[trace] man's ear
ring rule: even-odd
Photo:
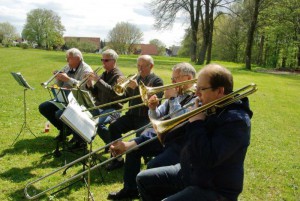
[[[225,91],[225,88],[223,87],[218,87],[218,95],[223,96]]]

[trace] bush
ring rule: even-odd
[[[20,47],[24,49],[28,49],[29,47],[30,46],[26,43],[22,43],[21,42]]]

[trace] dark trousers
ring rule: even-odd
[[[180,155],[179,157],[179,152],[176,151],[173,146],[165,147],[163,148],[161,144],[158,140],[155,140],[143,146],[142,146],[138,149],[127,154],[126,155],[126,156],[123,179],[124,179],[124,188],[134,190],[132,189],[137,189],[136,178],[136,177],[140,171],[141,162],[141,158],[144,157],[156,157],[151,160],[147,163],[147,168],[155,168],[157,167],[173,165],[179,163]]]
[[[143,201],[156,201],[160,200],[169,201],[180,201],[184,200],[189,201],[216,201],[227,200],[219,195],[214,191],[207,189],[203,189],[198,186],[189,186],[185,187],[182,180],[182,176],[180,170],[181,169],[179,164],[175,165],[156,168],[150,169],[140,172],[137,177],[137,183],[139,191]]]
[[[58,130],[62,131],[63,129],[63,122],[57,117],[60,117],[62,113],[62,112],[57,106],[52,103],[48,101],[44,102],[39,105],[39,110],[42,115],[51,122],[51,124],[55,126]]]
[[[47,119],[51,122],[50,123],[54,125],[60,132],[60,133],[64,133],[65,136],[69,135],[73,132],[71,128],[70,128],[60,120],[61,115],[63,114],[64,110],[59,109],[57,106],[52,103],[48,101],[46,101],[39,105],[39,110],[42,115]],[[78,136],[75,137],[79,140],[81,140],[82,139]]]
[[[144,126],[150,122],[148,121],[150,121],[148,117],[143,117],[139,116],[131,115],[126,114],[117,119],[114,123],[110,124],[109,128],[110,136],[110,140],[113,141],[121,137],[122,135],[123,134],[131,130],[135,130]],[[140,135],[142,131],[140,131],[135,135],[138,136]]]

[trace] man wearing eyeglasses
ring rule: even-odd
[[[111,146],[111,150],[117,154],[122,154],[126,151],[135,147],[143,143],[147,143],[126,154],[123,178],[124,180],[124,188],[117,192],[112,192],[108,195],[108,199],[113,200],[129,199],[138,198],[138,194],[136,180],[136,175],[140,172],[141,164],[141,157],[155,157],[147,163],[147,169],[158,167],[176,164],[179,160],[180,151],[184,142],[184,135],[185,127],[183,126],[168,133],[168,137],[164,142],[164,147],[158,139],[154,140],[152,139],[157,136],[153,127],[145,129],[141,135],[128,142],[118,141]],[[166,101],[160,105],[157,95],[150,96],[148,105],[149,109],[148,113],[151,118],[155,119],[159,119],[163,117],[167,117],[166,119],[174,118],[190,110],[185,105],[191,102],[194,102],[195,96],[195,90],[194,83],[190,83],[178,87],[165,90],[165,95]],[[191,64],[184,62],[175,65],[172,69],[172,76],[171,80],[173,84],[194,79],[196,75],[196,70]]]
[[[99,77],[96,73],[91,73],[87,75],[88,76],[87,86],[88,90],[90,90],[92,94],[95,99],[95,106],[115,101],[122,98],[114,93],[113,87],[117,82],[120,76],[123,76],[123,74],[120,70],[117,65],[118,54],[112,49],[108,49],[102,52],[102,57],[101,61],[105,70]],[[110,136],[109,131],[106,125],[116,120],[120,115],[120,113],[115,113],[110,115],[98,118],[98,123],[97,132],[100,137],[106,144],[110,142]],[[122,108],[122,103],[117,103],[112,105],[111,105],[98,109],[96,109],[91,112],[94,116],[111,112]],[[76,136],[76,142],[72,148],[79,148],[84,145],[83,140]]]
[[[134,96],[140,94],[138,85],[142,81],[146,86],[151,87],[157,87],[163,85],[163,80],[152,72],[154,66],[154,62],[153,58],[149,55],[140,55],[137,60],[137,69],[139,74],[135,80],[130,80],[130,81],[126,90],[125,97],[129,97]],[[134,108],[127,111],[126,114],[121,117],[115,122],[110,125],[109,128],[111,136],[111,141],[118,139],[122,136],[122,134],[127,132],[131,130],[135,130],[149,123],[148,110],[148,106],[142,106],[140,107]],[[122,167],[124,163],[124,159],[121,157],[114,160],[107,165],[106,169],[109,171]],[[129,107],[139,104],[143,102],[141,98],[136,98],[129,101]],[[163,92],[157,94],[158,98],[163,96]],[[135,135],[140,136],[142,130]]]
[[[249,103],[248,98],[244,98],[224,107],[218,108],[212,113],[202,112],[191,117],[186,128],[186,133],[187,139],[181,153],[180,164],[146,170],[139,173],[136,180],[143,201],[154,200],[179,201],[183,200],[196,201],[236,201],[243,188],[244,168],[244,161],[250,141],[251,122],[252,112],[249,107]],[[233,89],[233,78],[231,73],[225,68],[216,64],[210,64],[200,70],[197,83],[197,90],[196,94],[204,106],[231,93]],[[196,103],[194,107],[199,107]]]

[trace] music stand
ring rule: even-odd
[[[96,122],[92,120],[92,116],[88,111],[84,112],[83,113],[83,108],[77,103],[70,102],[66,109],[64,111],[60,118],[63,122],[71,128],[88,144],[89,144],[89,155],[88,164],[89,162],[88,169],[88,180],[87,182],[85,178],[83,178],[88,190],[88,200],[92,199],[94,201],[93,196],[90,190],[90,171],[91,163],[92,157],[91,159],[92,145],[93,139],[96,134]],[[85,163],[82,168],[85,169]]]
[[[29,89],[33,90],[34,88],[31,87],[27,82],[20,72],[11,72],[11,73],[14,78],[18,83],[20,86],[24,87],[23,108],[24,106],[24,121],[22,125],[21,129],[17,136],[13,142],[11,146],[14,144],[24,129],[27,128],[31,133],[33,135],[36,137],[34,133],[31,130],[28,124],[27,125],[26,112],[26,91]]]

